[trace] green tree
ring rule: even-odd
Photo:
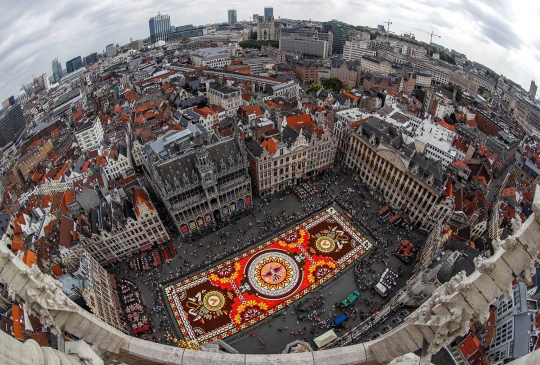
[[[316,83],[312,83],[308,89],[306,91],[307,94],[316,94],[323,86],[320,84]]]
[[[333,90],[331,91],[339,93],[343,88],[343,84],[341,80],[337,78],[333,77],[329,78],[322,81],[322,85],[327,91],[332,92],[329,90]]]
[[[260,41],[254,40],[246,40],[248,41],[243,41],[239,43],[240,47],[245,48],[255,48],[260,50],[263,46],[271,46],[277,48],[279,47],[279,41],[271,40],[258,40]]]
[[[253,32],[253,30],[250,34],[250,38],[248,39],[253,40],[255,40],[256,42],[257,38],[257,32]]]
[[[456,101],[461,102],[463,98],[463,93],[461,89],[462,88],[457,88],[456,95]]]

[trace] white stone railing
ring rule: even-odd
[[[487,318],[489,304],[500,295],[511,296],[511,284],[514,278],[524,272],[526,278],[532,276],[534,268],[533,260],[540,248],[540,192],[534,198],[533,213],[521,227],[516,227],[517,233],[502,242],[495,240],[496,251],[491,258],[476,260],[477,270],[467,278],[462,272],[437,289],[430,298],[406,319],[405,323],[374,341],[334,349],[303,353],[263,355],[234,354],[187,350],[138,339],[125,334],[104,323],[72,302],[62,291],[59,282],[43,273],[35,266],[29,268],[7,248],[6,243],[0,244],[0,280],[8,285],[10,296],[25,303],[30,312],[40,318],[43,324],[50,327],[54,333],[69,332],[98,348],[105,363],[115,360],[130,364],[138,363],[151,364],[289,364],[314,365],[323,364],[342,365],[365,364],[385,364],[396,358],[417,350],[426,342],[429,353],[434,353],[451,342],[458,335],[465,335],[474,321],[483,321]]]

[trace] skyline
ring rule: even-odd
[[[159,13],[171,15],[171,25],[195,24],[193,25],[227,22],[228,9],[236,9],[239,21],[251,19],[253,14],[264,14],[264,6],[273,7],[276,19],[281,18],[321,21],[336,19],[350,24],[374,27],[390,19],[393,23],[389,29],[399,34],[412,30],[417,40],[429,43],[429,35],[412,29],[417,28],[437,33],[443,38],[435,38],[434,42],[467,55],[468,59],[476,61],[509,78],[528,90],[531,80],[540,81],[540,34],[529,31],[530,26],[540,21],[540,5],[529,0],[520,2],[499,0],[489,1],[456,0],[434,6],[428,0],[421,0],[411,4],[385,0],[374,3],[357,3],[350,1],[298,1],[291,5],[282,1],[262,2],[233,1],[218,5],[206,0],[195,3],[182,0],[164,3],[148,0],[101,2],[81,1],[76,12],[65,0],[59,2],[48,0],[34,4],[32,8],[13,0],[8,0],[2,8],[0,20],[10,32],[0,43],[0,72],[5,76],[0,81],[0,101],[12,95],[18,96],[21,85],[44,73],[52,76],[51,61],[57,57],[65,70],[67,60],[79,56],[83,57],[94,52],[101,53],[109,43],[127,44],[130,38],[143,39],[149,37],[148,20]],[[325,18],[315,19],[316,14],[325,14]]]

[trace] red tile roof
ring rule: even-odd
[[[245,111],[246,115],[250,115],[254,114],[257,116],[261,116],[263,113],[259,105],[254,105],[252,106],[242,106],[241,108]]]
[[[365,118],[354,122],[350,124],[350,128],[353,129],[360,125],[361,124],[367,121],[368,119],[369,121],[369,117],[367,118]]]
[[[453,166],[462,167],[460,168],[466,169],[468,168],[466,164],[462,161],[458,160],[452,163]]]
[[[133,90],[128,90],[125,94],[126,98],[130,101],[135,101],[139,99],[139,98],[138,94],[132,91]]]
[[[194,112],[195,112],[200,115],[204,118],[207,118],[209,114],[210,115],[215,115],[216,113],[215,111],[207,107],[202,107],[204,108],[194,108]]]
[[[441,120],[440,119],[439,124],[447,129],[452,130],[450,131],[455,131],[455,126],[447,123],[443,120]]]
[[[83,112],[84,111],[81,110],[77,111],[77,112],[73,114],[73,119],[76,121],[82,118],[83,114]]]
[[[275,154],[277,150],[277,146],[279,145],[279,142],[272,137],[267,140],[263,141],[263,142],[261,145],[262,147],[267,149],[270,153],[270,154],[274,155]]]
[[[265,100],[264,103],[268,106],[272,108],[276,108],[279,106],[276,103],[271,100]]]

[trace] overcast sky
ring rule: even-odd
[[[102,52],[109,43],[124,45],[131,39],[141,39],[149,36],[148,19],[159,12],[170,15],[172,25],[203,24],[227,21],[227,9],[237,9],[238,20],[248,20],[256,13],[262,14],[264,6],[273,6],[275,18],[281,17],[322,21],[336,19],[352,24],[375,27],[390,19],[392,23],[390,30],[399,33],[416,28],[428,31],[432,30],[443,38],[434,38],[434,42],[466,54],[469,59],[479,62],[520,84],[528,91],[532,78],[540,85],[540,1],[528,0],[448,0],[444,1],[339,0],[253,1],[170,0],[166,1],[140,0],[80,0],[76,1],[60,0],[1,0],[0,5],[0,22],[2,29],[0,40],[0,102],[11,95],[18,95],[22,83],[29,83],[33,77],[46,73],[51,76],[51,60],[57,56],[65,69],[65,61],[80,55],[84,57],[93,52]],[[413,29],[416,39],[429,43],[429,35]]]

